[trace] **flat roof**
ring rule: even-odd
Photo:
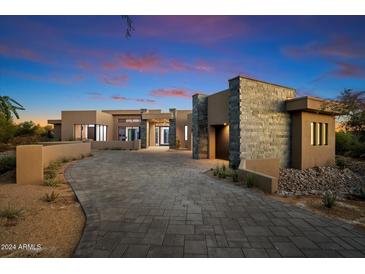
[[[250,76],[239,75],[237,76],[232,78],[227,81],[229,81],[233,80],[237,78],[242,78],[254,81],[263,83],[272,85],[285,88],[295,90],[295,88],[290,87],[279,84],[273,83],[266,81],[254,78]]]
[[[286,100],[286,109],[288,112],[303,111],[319,113],[330,115],[335,115],[338,114],[325,105],[327,103],[331,101],[327,100],[318,97],[308,96],[304,96],[302,97],[298,97]]]

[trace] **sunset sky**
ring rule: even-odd
[[[196,92],[213,93],[227,88],[229,79],[239,74],[296,88],[298,95],[310,95],[332,98],[345,88],[365,91],[365,16],[159,16],[131,16],[135,30],[129,39],[124,37],[125,24],[120,17],[104,16],[45,16],[35,17],[13,16],[0,16],[0,94],[10,96],[26,106],[26,111],[21,112],[22,120],[32,120],[44,124],[49,118],[60,118],[60,110],[160,108],[166,110],[172,107],[180,109],[191,109],[191,95]]]

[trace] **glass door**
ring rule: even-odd
[[[169,143],[169,127],[160,127],[161,137],[160,144],[163,145],[168,145]]]

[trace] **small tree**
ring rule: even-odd
[[[332,111],[339,115],[339,121],[342,127],[348,131],[359,137],[363,141],[365,141],[365,91],[354,91],[350,89],[346,89],[336,98],[338,99],[328,102],[326,102],[323,106],[324,109]]]

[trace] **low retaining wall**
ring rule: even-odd
[[[60,160],[64,158],[76,158],[90,154],[91,150],[91,143],[73,143],[44,146],[42,145],[22,145],[16,147],[16,180],[17,184],[43,184],[43,173],[45,168],[53,161]]]
[[[241,161],[239,168],[243,180],[247,178],[247,176],[253,176],[253,182],[254,186],[268,193],[273,193],[277,192],[278,187],[279,167],[280,163],[279,159],[261,159],[257,160],[245,160]]]
[[[141,140],[135,140],[133,141],[92,141],[91,144],[91,148],[94,149],[101,149],[99,150],[107,149],[111,149],[130,150],[137,150],[141,149]]]

